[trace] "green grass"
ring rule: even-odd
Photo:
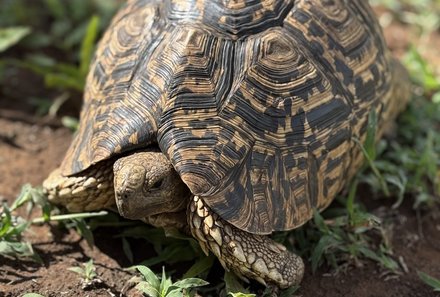
[[[421,280],[426,284],[431,287],[432,287],[435,292],[440,292],[440,280],[433,277],[423,272],[419,271],[418,270],[418,274]]]
[[[90,246],[94,245],[93,235],[89,227],[83,219],[106,215],[105,211],[93,213],[59,214],[59,209],[51,205],[43,194],[40,188],[34,188],[29,185],[25,185],[16,200],[10,206],[5,202],[0,209],[0,256],[34,260],[41,263],[41,258],[34,250],[29,242],[25,240],[25,233],[31,225],[53,222],[61,222],[65,227],[74,228],[86,239]],[[24,218],[16,214],[21,209],[29,215],[32,210],[37,205],[41,210],[41,217],[30,219]]]
[[[140,272],[142,277],[138,282],[135,288],[148,296],[155,297],[186,297],[193,296],[191,293],[191,289],[198,287],[205,286],[210,283],[198,278],[187,278],[173,283],[170,277],[167,277],[165,273],[165,269],[163,266],[162,272],[162,276],[159,278],[146,266],[139,265],[134,267]]]
[[[68,270],[73,272],[79,275],[82,281],[86,286],[90,284],[95,280],[97,279],[96,267],[95,266],[93,262],[93,259],[91,259],[87,262],[82,264],[83,267],[77,266],[73,267],[69,267]]]
[[[116,0],[76,0],[72,1],[54,0],[38,0],[30,2],[25,0],[5,0],[0,2],[0,52],[7,50],[18,43],[24,51],[17,54],[6,55],[0,59],[0,86],[8,83],[8,79],[4,74],[6,68],[25,68],[35,73],[43,78],[46,88],[55,90],[59,93],[58,97],[66,99],[59,101],[46,98],[32,98],[38,115],[48,114],[54,118],[60,106],[76,92],[83,92],[86,74],[93,54],[97,39],[108,25],[109,21],[121,2]],[[67,118],[64,122],[71,127],[71,121]]]

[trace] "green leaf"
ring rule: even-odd
[[[152,270],[145,266],[139,265],[135,266],[134,266],[142,275],[146,281],[159,291],[160,286],[160,282],[158,277],[156,275]]]
[[[335,245],[335,240],[331,236],[325,235],[326,236],[322,236],[318,243],[313,250],[311,258],[312,265],[312,269],[313,273],[315,272],[318,267],[321,260],[326,249],[329,249]]]
[[[387,197],[391,196],[387,185],[385,181],[385,180],[375,164],[373,159],[371,158],[369,153],[359,140],[360,139],[352,138],[353,141],[358,144],[368,164],[375,175],[379,181],[385,196]]]
[[[24,222],[19,224],[18,224],[12,228],[9,228],[8,232],[7,232],[6,236],[17,236],[17,237],[21,236],[22,233],[28,228],[31,223],[27,221]]]
[[[177,288],[173,289],[171,289],[166,295],[165,297],[182,297],[184,296],[182,290],[183,289]]]
[[[45,297],[45,296],[35,293],[27,293],[22,296],[23,297]]]
[[[85,219],[73,219],[72,221],[75,223],[76,229],[79,234],[86,240],[90,248],[91,246],[92,250],[94,246],[94,239],[93,234],[88,226],[84,220]]]
[[[32,186],[29,184],[25,184],[22,188],[20,193],[16,200],[13,203],[10,208],[11,211],[13,211],[17,209],[26,203],[30,201],[32,201],[32,192],[31,194]]]
[[[257,296],[255,294],[245,293],[237,292],[239,293],[229,293],[228,296],[235,297],[253,297]]]
[[[95,269],[94,262],[93,264],[93,259],[90,259],[89,261],[84,264],[84,273],[85,271],[86,281],[88,281],[94,279],[97,275]]]
[[[346,204],[346,206],[349,218],[350,218],[350,224],[352,224],[352,222],[354,214],[354,202],[356,194],[358,184],[358,180],[356,179],[354,179],[350,186],[350,188],[348,198]]]
[[[142,281],[137,284],[135,288],[141,291],[149,296],[154,297],[161,297],[157,287],[151,285],[150,283]]]
[[[133,263],[134,259],[132,251],[129,243],[125,237],[122,237],[122,245],[124,253],[130,262],[131,263]]]
[[[29,27],[12,27],[10,28],[0,28],[0,52],[2,52],[6,50],[16,44],[27,35],[32,31]]]
[[[205,286],[209,284],[209,283],[201,279],[197,278],[187,278],[176,282],[171,286],[174,286],[183,289],[193,288],[196,287]]]
[[[427,61],[425,60],[413,44],[410,49],[405,56],[403,60],[410,73],[413,80],[424,88],[426,92],[435,91],[440,89],[440,79],[437,78],[434,73]]]
[[[418,275],[423,282],[433,288],[435,292],[440,292],[440,280],[433,277],[423,272],[419,271],[417,271]]]
[[[440,91],[436,92],[432,97],[432,102],[437,103],[435,104],[440,104]]]
[[[327,225],[326,225],[322,216],[319,212],[320,211],[314,210],[314,214],[313,218],[314,222],[320,231],[327,233],[330,231]]]
[[[291,287],[286,289],[282,291],[279,297],[292,297],[295,292],[299,289],[299,286],[293,286]]]
[[[82,276],[86,275],[85,274],[85,270],[83,268],[79,267],[70,267],[66,269],[73,272],[74,272]]]
[[[225,285],[226,292],[229,294],[234,293],[244,293],[248,294],[249,292],[248,290],[244,288],[240,282],[238,280],[235,274],[232,272],[225,271],[224,277]]]
[[[100,20],[98,16],[93,16],[90,20],[86,32],[86,34],[82,42],[80,53],[80,72],[85,76],[87,74],[93,53],[99,29],[99,24]]]
[[[57,88],[64,89],[68,88],[73,89],[77,91],[82,92],[84,88],[84,80],[83,78],[79,79],[80,78],[70,76],[63,73],[54,73],[50,72],[52,73],[46,73],[44,78],[45,80],[45,85],[49,88]]]
[[[169,291],[172,284],[172,282],[170,278],[167,278],[166,274],[165,273],[165,268],[166,267],[162,266],[162,275],[161,279],[160,286],[161,297],[165,297]]]
[[[211,256],[204,256],[194,263],[183,276],[183,278],[191,278],[199,275],[205,272],[210,270],[214,262],[215,258],[213,255],[209,255]]]
[[[13,224],[12,223],[12,219],[10,210],[6,204],[5,202],[3,205],[3,210],[0,217],[1,218],[0,233],[0,238],[2,238],[6,236]]]
[[[142,262],[142,265],[148,266],[152,266],[162,262],[164,262],[168,260],[174,256],[174,255],[178,255],[182,248],[179,244],[179,246],[170,245],[165,248],[158,256],[154,257]]]
[[[63,116],[61,120],[64,127],[68,128],[69,129],[74,132],[78,130],[79,126],[79,122],[78,119],[68,116]]]
[[[369,113],[366,138],[364,144],[365,149],[371,160],[375,160],[376,158],[376,142],[377,120],[377,114],[376,112],[373,108],[370,113]]]
[[[64,19],[66,16],[65,7],[61,0],[45,0],[46,5],[53,17],[54,17],[57,19]]]
[[[371,259],[379,263],[384,267],[393,271],[397,271],[398,267],[399,267],[397,263],[392,259],[381,252],[377,253],[368,248],[364,246],[357,246],[358,250],[366,257]]]

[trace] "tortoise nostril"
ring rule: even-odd
[[[115,195],[118,200],[124,200],[128,199],[133,196],[134,191],[128,188],[123,188],[125,189],[120,189],[116,191],[116,195]]]

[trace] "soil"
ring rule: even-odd
[[[119,240],[114,239],[111,229],[103,230],[95,235],[96,246],[92,249],[76,232],[45,225],[32,228],[27,237],[43,260],[43,264],[0,257],[0,296],[19,296],[29,292],[35,292],[47,296],[142,296],[133,289],[129,281],[133,275],[122,268],[129,266]],[[440,211],[436,210],[418,213],[413,210],[410,200],[396,211],[391,209],[388,202],[364,200],[368,210],[388,219],[390,223],[391,241],[395,258],[400,260],[403,271],[399,274],[392,274],[372,262],[367,261],[356,267],[350,267],[336,274],[328,267],[321,268],[314,274],[307,270],[297,296],[357,296],[361,297],[380,296],[396,296],[421,297],[440,296],[418,278],[417,271],[422,271],[440,279]],[[27,98],[34,96],[50,96],[49,92],[41,87],[43,83],[39,78],[28,73],[19,71],[7,74],[11,82],[0,93],[0,200],[13,201],[24,183],[39,185],[43,180],[60,162],[72,138],[72,132],[61,126],[59,119],[51,119],[35,116],[35,108]],[[385,35],[391,49],[399,56],[404,52],[410,41],[424,42],[426,49],[423,53],[428,59],[440,67],[439,54],[440,37],[437,33],[422,41],[417,40],[408,28],[400,24],[392,23],[385,28]],[[77,274],[67,269],[85,262],[90,258],[94,259],[100,281],[85,288]],[[78,103],[63,108],[62,113],[77,114]],[[146,244],[144,249],[150,248]]]

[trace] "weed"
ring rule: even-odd
[[[0,256],[23,258],[28,258],[41,263],[41,259],[33,249],[31,244],[23,239],[24,232],[28,230],[31,225],[57,221],[65,223],[69,227],[74,227],[87,241],[93,247],[93,235],[84,220],[86,218],[105,215],[108,213],[104,211],[95,213],[57,214],[59,210],[50,205],[40,188],[34,188],[29,185],[24,185],[20,194],[10,207],[5,202],[0,209]],[[41,217],[28,220],[14,214],[20,208],[26,207],[26,212],[29,214],[36,205],[40,207],[42,212]]]
[[[0,28],[0,52],[3,52],[17,43],[27,35],[30,33],[30,29],[27,27],[12,27],[10,28]]]
[[[148,267],[140,265],[134,267],[141,273],[142,277],[135,288],[151,297],[167,297],[190,296],[191,289],[194,288],[204,286],[209,283],[201,279],[195,278],[187,278],[173,283],[170,278],[166,276],[164,267],[162,270],[162,274],[161,278],[157,277]]]
[[[77,131],[79,127],[79,123],[78,119],[69,116],[65,116],[61,119],[64,127],[68,128],[73,132]]]
[[[84,286],[87,287],[89,286],[97,280],[99,281],[97,277],[96,269],[93,262],[93,258],[88,261],[89,262],[83,263],[83,268],[78,266],[74,267],[69,267],[68,270],[76,273],[80,276]]]
[[[440,280],[433,277],[423,272],[419,271],[418,270],[418,275],[423,282],[434,289],[435,292],[440,292]]]
[[[97,39],[108,24],[112,16],[122,2],[118,0],[79,0],[73,1],[51,0],[40,0],[29,2],[25,0],[5,0],[0,3],[0,52],[22,40],[21,47],[26,49],[24,54],[11,53],[0,60],[0,83],[7,83],[8,79],[3,73],[6,67],[18,67],[27,69],[43,77],[46,87],[59,90],[65,94],[73,91],[82,92],[84,88],[85,79],[94,50]],[[37,107],[39,115],[44,115],[51,107],[46,98],[29,98]]]
[[[368,183],[374,192],[381,191],[384,180],[393,193],[397,193],[397,199],[393,206],[395,208],[399,207],[405,197],[415,196],[414,208],[427,207],[432,207],[434,203],[439,202],[440,192],[439,170],[440,166],[440,135],[439,131],[440,125],[440,104],[426,98],[440,93],[440,80],[415,48],[411,48],[405,58],[405,62],[414,82],[424,96],[414,95],[407,109],[399,118],[397,123],[398,129],[394,138],[379,143],[381,153],[380,157],[371,164],[380,172],[382,177],[378,177],[374,170],[361,175],[361,181]]]

